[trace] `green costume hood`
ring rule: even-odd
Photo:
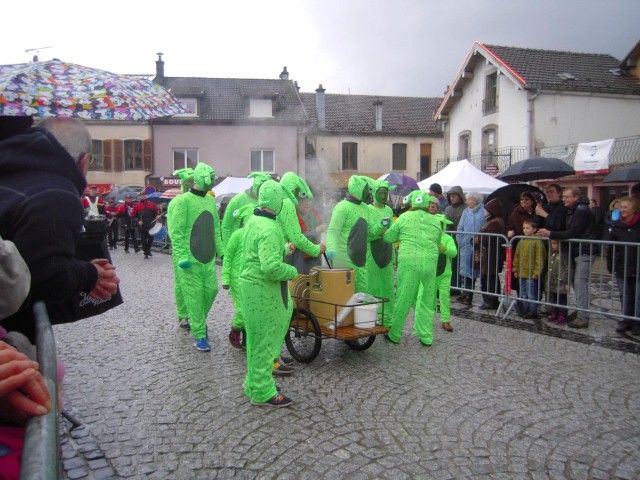
[[[428,209],[429,205],[434,199],[434,198],[426,192],[422,191],[412,191],[411,204],[412,208]]]
[[[194,181],[193,180],[194,172],[193,168],[188,167],[174,171],[172,175],[180,177],[181,183],[181,190],[183,193],[189,191],[193,185]]]
[[[403,206],[407,206],[407,205],[411,207],[413,204],[413,199],[419,195],[425,192],[423,192],[419,190],[414,190],[407,195],[403,198],[402,203]]]
[[[198,189],[203,191],[207,191],[211,190],[215,176],[216,176],[215,171],[213,168],[205,163],[198,163],[194,171],[194,182]]]
[[[313,199],[313,195],[306,181],[293,172],[287,172],[280,178],[280,184],[284,185],[293,193],[297,188],[299,198],[306,198]]]
[[[372,192],[373,198],[376,203],[384,205],[388,199],[388,193],[398,187],[395,185],[390,186],[388,180],[379,180],[372,183]],[[387,192],[385,197],[381,202],[378,198],[378,192],[386,188]]]
[[[261,185],[266,181],[272,179],[271,175],[261,172],[253,172],[248,175],[247,179],[248,178],[253,179],[252,187],[251,187],[253,194],[257,197]]]
[[[286,186],[281,185],[273,180],[265,181],[260,188],[258,198],[258,208],[266,207],[274,211],[277,216],[282,209],[283,201],[286,197],[297,205],[297,201],[293,195]]]
[[[354,175],[350,177],[348,184],[348,191],[352,196],[361,201],[365,201],[371,191],[371,188],[373,181],[371,178],[364,176]]]

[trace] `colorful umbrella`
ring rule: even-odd
[[[0,65],[0,116],[74,117],[84,119],[142,121],[189,112],[180,102],[160,86],[140,76],[119,75],[98,69],[62,62],[56,58],[49,61],[24,64]]]
[[[394,186],[398,187],[390,192],[390,195],[397,196],[405,196],[412,191],[420,189],[415,179],[406,175],[398,173],[393,172],[381,176],[377,180],[387,180],[390,186],[396,185]]]

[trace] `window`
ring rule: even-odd
[[[353,142],[343,142],[342,145],[342,170],[358,170],[357,159],[357,143]]]
[[[103,140],[92,140],[92,153],[94,157],[94,162],[89,165],[89,171],[103,171]]]
[[[403,143],[396,143],[392,145],[392,171],[405,171],[407,168],[407,145]]]
[[[195,168],[197,164],[198,160],[198,149],[173,149],[173,165],[174,171],[179,169],[188,168]]]
[[[460,134],[459,139],[458,154],[458,158],[465,159],[469,159],[470,155],[470,149],[471,141],[470,143],[471,136],[470,132],[467,131]]]
[[[196,98],[177,98],[189,111],[188,113],[175,115],[176,116],[198,116],[198,102]]]
[[[485,163],[494,163],[494,157],[497,152],[498,139],[497,136],[497,126],[494,125],[486,127],[483,131],[482,148],[482,165],[484,166]]]
[[[143,170],[143,140],[124,140],[124,152],[125,170]]]
[[[251,171],[253,172],[258,171],[271,173],[275,173],[275,154],[273,150],[256,149],[251,151]]]
[[[273,105],[271,99],[257,99],[251,98],[249,103],[250,111],[250,117],[259,118],[269,118],[273,117]]]
[[[483,112],[485,115],[494,113],[498,111],[497,104],[498,97],[497,92],[497,71],[496,73],[491,74],[486,77],[485,92],[485,98],[483,104]]]

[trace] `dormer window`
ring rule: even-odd
[[[191,117],[198,116],[198,100],[195,98],[177,98],[189,111],[189,113],[173,115],[179,117]]]
[[[256,98],[250,98],[249,105],[249,116],[253,118],[273,118],[273,103],[272,99]]]

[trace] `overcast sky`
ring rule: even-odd
[[[370,94],[404,96],[441,96],[455,77],[474,41],[496,45],[609,54],[619,59],[625,57],[640,39],[640,0],[254,0],[153,2],[136,0],[112,0],[108,2],[31,0],[11,7],[24,12],[13,13],[0,29],[0,64],[29,62],[36,51],[24,51],[44,46],[39,52],[41,61],[52,58],[120,73],[155,73],[156,52],[164,52],[165,75],[235,78],[276,78],[286,64],[291,79],[298,81],[302,91],[313,92],[321,82],[328,93]]]

